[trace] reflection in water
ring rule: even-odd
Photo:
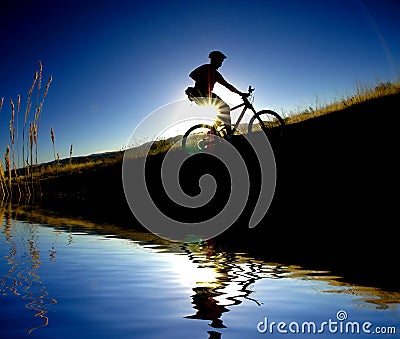
[[[91,253],[90,260],[97,260],[95,265],[90,265],[87,272],[73,271],[77,279],[84,277],[95,286],[90,291],[94,296],[97,313],[101,314],[101,306],[105,299],[108,307],[108,301],[102,291],[114,296],[112,301],[117,303],[115,309],[122,310],[126,299],[135,300],[147,287],[143,276],[135,271],[134,280],[130,280],[132,262],[142,259],[135,257],[135,252],[126,251],[126,248],[137,248],[148,251],[149,266],[145,273],[161,285],[168,284],[168,279],[162,275],[167,271],[180,281],[181,285],[173,287],[182,291],[187,287],[190,294],[185,295],[183,302],[190,306],[181,314],[171,315],[192,326],[196,320],[206,321],[206,335],[210,339],[222,338],[232,325],[227,319],[227,315],[240,312],[250,305],[257,309],[273,307],[265,294],[257,293],[259,281],[283,279],[297,281],[319,281],[321,288],[318,292],[328,297],[333,294],[359,297],[359,306],[380,310],[396,308],[400,302],[400,293],[388,292],[375,288],[350,285],[325,271],[305,270],[298,266],[284,265],[255,258],[248,254],[221,250],[213,240],[198,244],[185,244],[166,241],[148,233],[112,225],[102,225],[81,220],[62,218],[46,213],[40,214],[38,210],[26,212],[22,210],[0,208],[0,219],[4,222],[0,229],[0,238],[7,246],[5,258],[7,270],[0,273],[0,296],[13,295],[23,299],[27,309],[34,311],[34,317],[41,319],[38,325],[29,329],[29,333],[39,328],[49,329],[49,312],[55,303],[60,302],[57,306],[62,307],[64,293],[76,293],[81,292],[76,290],[65,292],[62,287],[58,290],[38,274],[42,267],[52,265],[52,273],[59,274],[66,268],[59,264],[63,255],[74,261],[79,256],[77,252]],[[96,239],[115,239],[116,248],[106,247],[98,242],[94,246],[89,242],[82,242],[83,235],[94,234]],[[110,261],[102,268],[104,258],[102,253],[105,248],[110,251],[110,259],[114,255],[124,262]],[[85,301],[77,296],[76,303],[70,308],[75,312],[79,312]],[[144,301],[141,307],[153,307],[154,299],[143,297]],[[122,291],[124,303],[119,305],[115,295],[118,288]],[[151,267],[154,252],[161,259],[157,266]],[[108,281],[109,267],[119,264]],[[78,322],[82,314],[74,313],[73,319]],[[117,287],[100,283],[106,280],[111,285],[118,281]],[[50,296],[48,290],[55,291],[58,295]],[[29,220],[22,224],[14,220]],[[118,315],[122,317],[126,313],[125,310]],[[76,252],[68,251],[72,246]],[[122,320],[116,327],[124,325]],[[118,322],[118,318],[113,318],[113,322]],[[284,291],[289,294],[296,292]],[[85,324],[83,319],[80,324]]]
[[[229,312],[232,306],[240,305],[244,299],[250,300],[259,306],[263,304],[256,299],[251,297],[253,293],[252,286],[257,280],[264,278],[271,278],[275,279],[284,276],[285,272],[285,268],[277,265],[267,265],[234,253],[220,252],[215,249],[213,240],[209,240],[200,245],[184,245],[182,247],[187,254],[190,260],[198,265],[199,270],[212,268],[215,272],[215,280],[211,281],[198,281],[193,289],[194,293],[192,299],[193,308],[197,310],[195,314],[184,317],[191,319],[210,320],[209,326],[216,329],[227,328],[221,317],[225,312]],[[209,338],[221,338],[222,333],[217,331],[208,331]]]
[[[252,300],[259,305],[261,304],[256,300],[249,297],[253,291],[249,288],[256,280],[262,278],[257,269],[257,265],[253,264],[241,266],[237,263],[236,255],[231,253],[217,252],[211,239],[201,245],[186,245],[182,246],[183,250],[188,254],[188,258],[198,265],[198,269],[212,268],[216,273],[214,281],[208,281],[196,282],[196,287],[192,288],[195,293],[192,297],[193,308],[198,311],[194,314],[185,318],[207,320],[211,320],[210,326],[214,328],[226,328],[221,319],[222,314],[230,310],[225,306],[239,305],[242,301],[241,298]]]
[[[259,279],[280,279],[287,278],[307,280],[325,280],[332,289],[323,290],[322,293],[341,293],[359,297],[362,302],[370,305],[377,309],[388,309],[392,307],[397,307],[400,302],[400,293],[386,292],[374,287],[353,286],[340,281],[340,277],[330,275],[328,271],[304,270],[297,266],[288,266],[260,261],[242,254],[218,251],[215,247],[214,241],[212,239],[200,244],[188,244],[182,245],[182,249],[186,252],[189,259],[196,264],[199,270],[213,269],[215,273],[213,280],[197,281],[193,289],[192,302],[195,314],[184,317],[188,319],[210,320],[209,326],[215,329],[208,332],[210,339],[222,337],[222,333],[217,331],[217,329],[227,328],[221,318],[223,314],[232,310],[232,306],[240,305],[243,300],[250,300],[258,306],[263,304],[256,298],[251,296],[254,294],[253,286]]]
[[[188,255],[189,259],[198,265],[198,269],[213,268],[216,273],[214,281],[199,281],[193,289],[192,304],[197,313],[184,317],[190,319],[211,320],[210,326],[216,329],[226,328],[221,318],[222,314],[230,310],[226,307],[242,304],[242,298],[254,301],[258,305],[262,304],[249,296],[253,293],[250,287],[254,282],[262,277],[261,271],[262,265],[249,262],[244,265],[238,264],[238,259],[234,253],[220,253],[215,250],[213,240],[209,240],[200,245],[183,245],[182,248]],[[208,331],[209,338],[221,338],[222,333],[215,331]]]
[[[29,334],[38,328],[47,326],[49,321],[47,314],[49,305],[57,303],[54,298],[49,297],[46,287],[41,281],[37,272],[42,262],[41,262],[38,238],[38,227],[32,224],[26,224],[26,227],[20,228],[15,227],[15,222],[10,216],[10,214],[5,213],[3,229],[0,228],[5,237],[5,240],[10,246],[9,254],[5,256],[10,269],[0,277],[0,292],[4,297],[11,293],[27,301],[26,308],[35,312],[35,316],[42,320],[41,324],[28,330]],[[49,261],[54,262],[56,253],[54,247],[50,249]]]

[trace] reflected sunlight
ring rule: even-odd
[[[188,257],[185,255],[177,255],[175,254],[171,256],[171,261],[173,264],[174,271],[176,272],[179,281],[183,286],[191,288],[200,287],[217,287],[220,285],[218,272],[216,271],[214,267],[200,266],[192,261],[188,261]]]

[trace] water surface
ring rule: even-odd
[[[187,244],[168,242],[150,234],[116,226],[58,217],[50,214],[25,213],[8,210],[3,212],[0,229],[0,338],[231,338],[283,338],[289,335],[296,337],[331,337],[384,338],[399,337],[400,293],[369,287],[349,284],[327,271],[305,269],[301,267],[255,258],[250,254],[221,250],[212,240],[202,244]]]

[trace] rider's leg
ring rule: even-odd
[[[228,134],[228,136],[231,132],[231,123],[230,108],[223,100],[213,93],[212,92],[213,104],[216,106],[219,113],[218,114],[215,123],[216,126],[219,126],[224,125]]]
[[[202,96],[201,92],[193,88],[194,92],[188,94],[190,100],[193,100],[197,104],[201,106],[210,105],[217,107],[218,112],[214,126],[217,128],[223,125],[226,130],[226,132],[229,136],[231,133],[231,123],[230,108],[220,97],[213,93],[211,93],[211,97],[207,96],[208,97]]]

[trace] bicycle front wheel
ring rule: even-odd
[[[192,154],[204,151],[209,150],[214,146],[218,138],[215,134],[214,128],[212,126],[205,124],[198,124],[191,127],[184,135],[182,141],[182,149],[191,154]]]
[[[285,123],[282,117],[277,113],[271,110],[262,110],[253,115],[250,120],[248,126],[248,133],[252,133],[262,131],[267,134],[268,134],[274,131],[280,134],[282,134]]]

